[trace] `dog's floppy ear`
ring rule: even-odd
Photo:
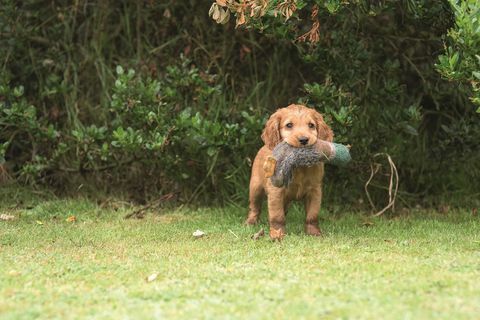
[[[317,137],[322,140],[332,142],[333,140],[333,132],[331,128],[326,124],[321,114],[315,111],[314,113],[314,117],[316,122],[317,133]]]
[[[263,141],[268,148],[272,150],[281,141],[280,128],[280,116],[278,110],[277,112],[272,115],[271,115],[266,124],[262,134],[261,137]]]

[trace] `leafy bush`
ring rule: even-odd
[[[191,64],[188,59],[181,58],[181,64],[167,67],[161,79],[140,76],[132,69],[125,70],[120,66],[116,67],[117,78],[112,91],[108,124],[101,127],[95,124],[62,131],[62,137],[51,125],[41,127],[42,121],[36,117],[36,107],[27,105],[24,99],[12,103],[10,108],[2,103],[2,123],[8,123],[4,138],[11,134],[11,139],[3,143],[2,151],[12,158],[14,150],[30,147],[16,144],[50,144],[50,148],[39,154],[32,154],[31,159],[16,161],[22,175],[30,180],[48,172],[85,173],[91,172],[99,177],[104,170],[117,171],[116,180],[126,180],[136,189],[145,183],[145,178],[151,179],[162,192],[181,192],[184,198],[196,195],[200,190],[207,194],[221,191],[225,187],[221,182],[228,172],[244,163],[245,157],[231,157],[239,151],[245,153],[245,148],[255,141],[264,119],[255,117],[244,111],[239,115],[228,115],[228,111],[212,113],[208,105],[222,92],[214,77],[202,72]],[[21,97],[23,88],[9,88],[2,86],[8,102]],[[121,174],[135,167],[135,175]],[[32,135],[32,141],[25,140],[21,135]]]
[[[55,130],[53,126],[37,118],[37,110],[34,106],[29,104],[24,97],[24,87],[20,86],[12,87],[8,78],[4,75],[0,75],[0,123],[2,127],[0,135],[0,165],[4,165],[6,161],[7,150],[9,156],[16,159],[16,168],[24,177],[34,179],[45,169],[46,163],[46,159],[51,156],[52,149],[52,144],[54,145],[59,133]]]
[[[277,51],[271,56],[263,51],[274,43],[265,41],[262,51],[255,49],[256,41],[246,32],[233,37],[224,37],[220,29],[210,24],[207,17],[191,19],[192,6],[184,1],[170,5],[163,3],[115,3],[110,6],[86,1],[54,6],[42,5],[35,1],[16,2],[8,1],[0,7],[0,54],[2,58],[2,90],[0,94],[2,129],[0,133],[2,168],[21,181],[47,184],[65,191],[92,188],[108,191],[122,191],[139,200],[162,193],[175,193],[180,200],[228,201],[246,197],[245,188],[238,188],[247,180],[249,159],[260,143],[259,136],[266,106],[277,105],[295,89],[281,79],[275,78],[270,70],[289,70],[289,63],[278,69],[278,62],[289,56],[289,46]],[[23,96],[13,99],[19,88],[23,88]],[[18,107],[11,108],[12,101],[17,101]],[[200,8],[206,4],[198,3],[195,7]],[[206,33],[209,38],[207,43],[203,38]]]
[[[337,141],[353,144],[352,152],[355,160],[354,167],[347,170],[332,168],[330,178],[358,192],[348,192],[347,197],[358,197],[370,173],[369,165],[375,153],[389,153],[399,168],[402,190],[421,196],[443,193],[450,189],[462,189],[465,193],[478,191],[478,183],[469,184],[472,174],[478,182],[480,172],[475,165],[480,160],[473,141],[480,139],[480,132],[473,106],[467,100],[471,93],[468,87],[446,82],[435,69],[435,65],[440,72],[449,79],[472,84],[474,95],[472,101],[476,102],[478,92],[476,74],[480,57],[476,54],[480,48],[478,14],[480,6],[476,1],[456,2],[451,0],[454,16],[447,1],[386,1],[382,2],[360,1],[243,1],[247,5],[239,7],[232,1],[216,1],[216,7],[235,13],[237,26],[257,29],[268,35],[295,41],[299,54],[312,71],[306,76],[305,95],[300,100],[320,110],[334,129]],[[442,56],[444,36],[448,31],[450,45]],[[376,185],[381,189],[388,185],[380,180]]]
[[[454,80],[461,83],[469,83],[473,91],[472,96],[472,100],[478,107],[477,112],[480,112],[480,57],[479,53],[480,43],[480,5],[478,1],[472,0],[463,1],[449,0],[455,14],[455,27],[449,30],[448,35],[450,41],[445,53],[439,57],[439,62],[436,69],[445,77],[450,80]]]
[[[476,150],[480,134],[474,103],[478,103],[478,4],[474,1],[335,1],[219,1],[131,2],[108,3],[82,0],[69,4],[46,4],[36,1],[6,1],[0,8],[0,79],[0,159],[2,168],[21,181],[47,184],[62,190],[77,190],[79,186],[109,192],[121,190],[138,200],[158,194],[173,193],[182,201],[244,201],[247,195],[250,164],[261,142],[259,136],[266,117],[277,108],[295,102],[302,102],[320,110],[334,130],[337,141],[351,144],[355,161],[349,169],[329,168],[326,186],[329,199],[336,197],[343,203],[352,203],[363,197],[363,188],[376,152],[390,153],[399,168],[402,200],[406,202],[457,193],[463,195],[478,192],[479,154]],[[384,197],[384,175],[372,184],[374,198]],[[213,24],[207,14],[210,6],[212,18],[224,24]]]

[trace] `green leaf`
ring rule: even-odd
[[[207,154],[211,157],[215,155],[217,151],[216,148],[212,147],[209,147],[207,150]]]
[[[450,57],[449,62],[451,67],[455,67],[456,66],[459,59],[459,54],[460,53],[456,52]]]
[[[408,124],[404,124],[403,127],[404,131],[409,134],[414,136],[418,136],[418,132],[417,129],[412,126]]]
[[[19,86],[14,88],[13,93],[15,97],[21,97],[24,93],[24,88],[23,86]]]

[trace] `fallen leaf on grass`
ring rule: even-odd
[[[362,226],[369,227],[373,226],[374,224],[374,223],[370,221],[366,221],[362,223]]]
[[[437,211],[442,214],[447,214],[450,210],[450,206],[445,204],[443,204],[438,207]]]
[[[15,218],[15,216],[6,214],[1,214],[0,216],[0,220],[5,221],[14,220]]]
[[[16,270],[10,270],[8,273],[9,276],[18,276],[22,274],[18,271]]]
[[[43,225],[43,222],[39,220],[36,220],[36,223],[39,225]]]
[[[408,240],[403,240],[405,241],[401,241],[400,244],[402,246],[409,246],[410,245],[410,241]]]
[[[76,220],[76,216],[72,215],[73,216],[70,216],[64,221],[69,222],[76,222],[77,218]]]
[[[205,234],[204,232],[200,230],[196,230],[192,235],[194,236],[192,237],[199,238],[200,238],[204,236]]]
[[[253,234],[251,238],[254,240],[257,240],[265,235],[264,229],[262,229],[264,228],[260,229],[257,233]]]
[[[148,282],[151,282],[155,280],[158,276],[158,273],[154,273],[150,275],[146,278],[147,283]]]

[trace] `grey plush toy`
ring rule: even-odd
[[[330,163],[338,166],[346,165],[351,159],[349,147],[339,144],[318,140],[316,144],[308,147],[302,147],[298,148],[290,145],[285,142],[280,143],[275,147],[271,156],[269,156],[264,164],[264,170],[267,178],[270,177],[272,184],[276,187],[288,187],[293,177],[293,170],[298,167],[308,167],[316,164],[320,162]]]

